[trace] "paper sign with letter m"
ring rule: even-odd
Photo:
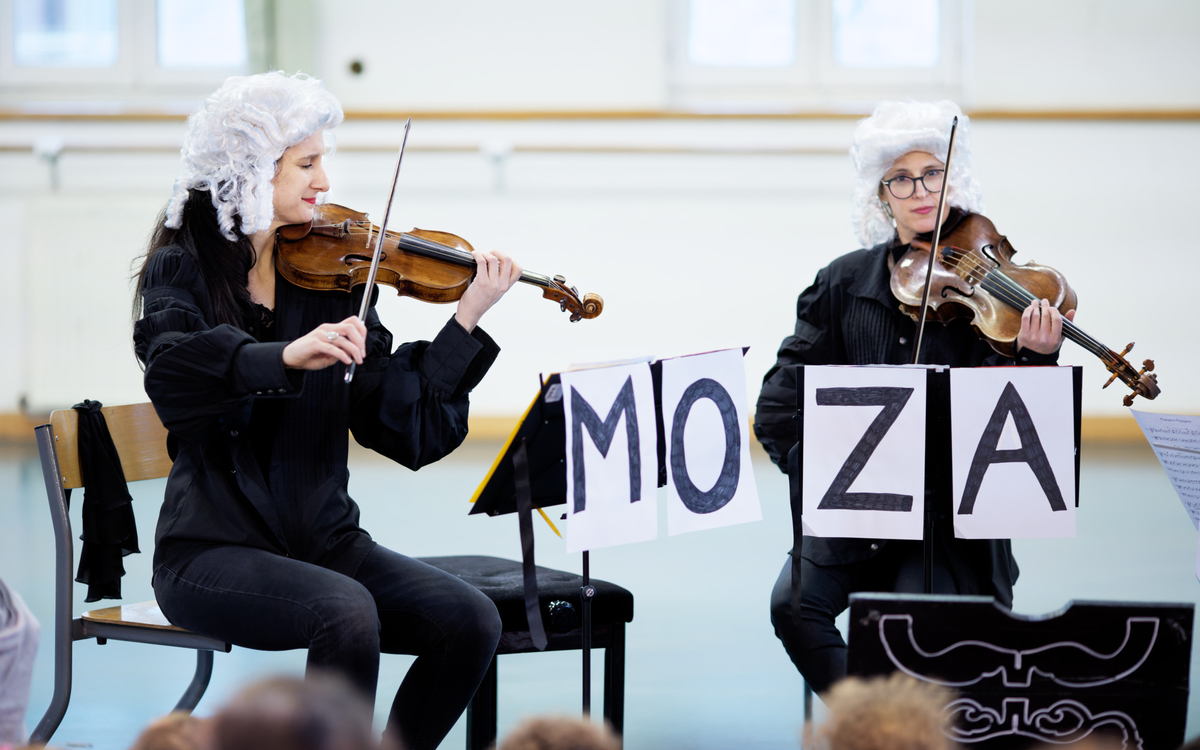
[[[657,536],[657,452],[654,392],[649,364],[641,363],[561,373],[566,439],[568,524],[566,537],[568,553],[652,539]]]

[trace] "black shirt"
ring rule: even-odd
[[[361,444],[414,469],[443,457],[460,444],[467,431],[468,395],[496,358],[499,348],[480,328],[468,333],[452,318],[433,340],[404,344],[393,351],[392,337],[371,307],[367,316],[367,355],[349,387],[343,381],[343,368],[334,366],[311,372],[285,369],[282,358],[283,347],[323,323],[340,321],[358,312],[363,287],[352,293],[312,291],[295,287],[277,275],[274,335],[265,341],[233,325],[214,325],[204,281],[190,255],[176,247],[166,247],[151,256],[144,277],[144,316],[134,327],[135,352],[145,365],[145,388],[169,434],[168,448],[174,461],[156,533],[155,566],[179,570],[199,547],[230,544],[252,546],[351,574],[375,544],[358,524],[359,510],[347,492],[348,433]],[[272,441],[259,434],[265,420],[278,427]],[[261,410],[269,403],[277,416]]]

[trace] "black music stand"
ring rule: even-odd
[[[503,447],[475,495],[471,515],[484,513],[493,516],[517,512],[521,537],[526,613],[534,645],[540,650],[545,648],[547,638],[538,603],[532,511],[566,503],[566,438],[562,388],[559,375],[554,373],[542,382],[538,394]],[[590,578],[590,554],[585,550],[582,554],[582,585],[580,589],[582,672],[582,707],[585,715],[591,712],[591,650],[593,642],[593,601],[599,593]],[[660,487],[665,481],[665,466],[663,461],[662,418],[658,414]],[[651,366],[654,377],[656,401],[661,404],[661,366],[654,362]]]
[[[866,677],[902,671],[917,679],[949,687],[956,692],[945,712],[955,723],[946,731],[956,743],[981,750],[1018,750],[1036,742],[1062,744],[1094,734],[1114,735],[1124,749],[1176,748],[1184,741],[1194,614],[1194,604],[1078,601],[1068,603],[1062,610],[1045,616],[1016,616],[989,597],[879,594],[853,594],[850,598],[848,673]]]

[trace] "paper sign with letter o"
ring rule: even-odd
[[[923,538],[926,400],[926,372],[925,368],[808,366],[804,368],[802,481],[803,533],[810,536],[898,539],[919,539]]]
[[[666,444],[668,501],[667,514],[668,534],[672,535],[761,520],[761,511],[751,463],[749,444],[753,437],[748,427],[744,360],[740,348],[665,360],[662,364],[662,407]]]
[[[653,383],[648,363],[640,363],[561,373],[566,433],[567,502],[568,516],[566,540],[567,552],[577,552],[656,538],[658,514],[656,504],[657,469],[656,456],[656,421]]]
[[[951,369],[951,380],[954,525],[955,537],[969,539],[1074,537],[1075,533],[1074,405],[1071,367],[997,367]]]

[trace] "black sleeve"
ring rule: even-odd
[[[390,352],[392,337],[371,307],[368,317],[368,357],[357,370],[352,386],[350,424],[356,441],[414,470],[442,458],[460,445],[467,433],[469,393],[481,380],[499,353],[499,346],[478,326],[469,334],[452,316],[432,342],[422,341],[401,345],[395,352]]]
[[[796,425],[797,387],[792,366],[800,364],[830,364],[836,361],[833,341],[830,330],[831,310],[829,286],[826,269],[819,272],[813,284],[798,297],[795,332],[784,340],[777,354],[777,360],[765,376],[756,409],[754,432],[775,464],[783,471],[787,471],[786,459],[789,451],[796,442]]]
[[[303,387],[303,372],[284,368],[282,352],[288,342],[259,343],[249,334],[231,325],[209,326],[198,303],[207,294],[198,269],[190,257],[177,248],[163,248],[149,259],[143,283],[143,317],[134,326],[135,352],[145,367],[144,387],[164,425],[171,432],[187,440],[205,440],[242,412],[255,394],[271,397],[295,397]]]

